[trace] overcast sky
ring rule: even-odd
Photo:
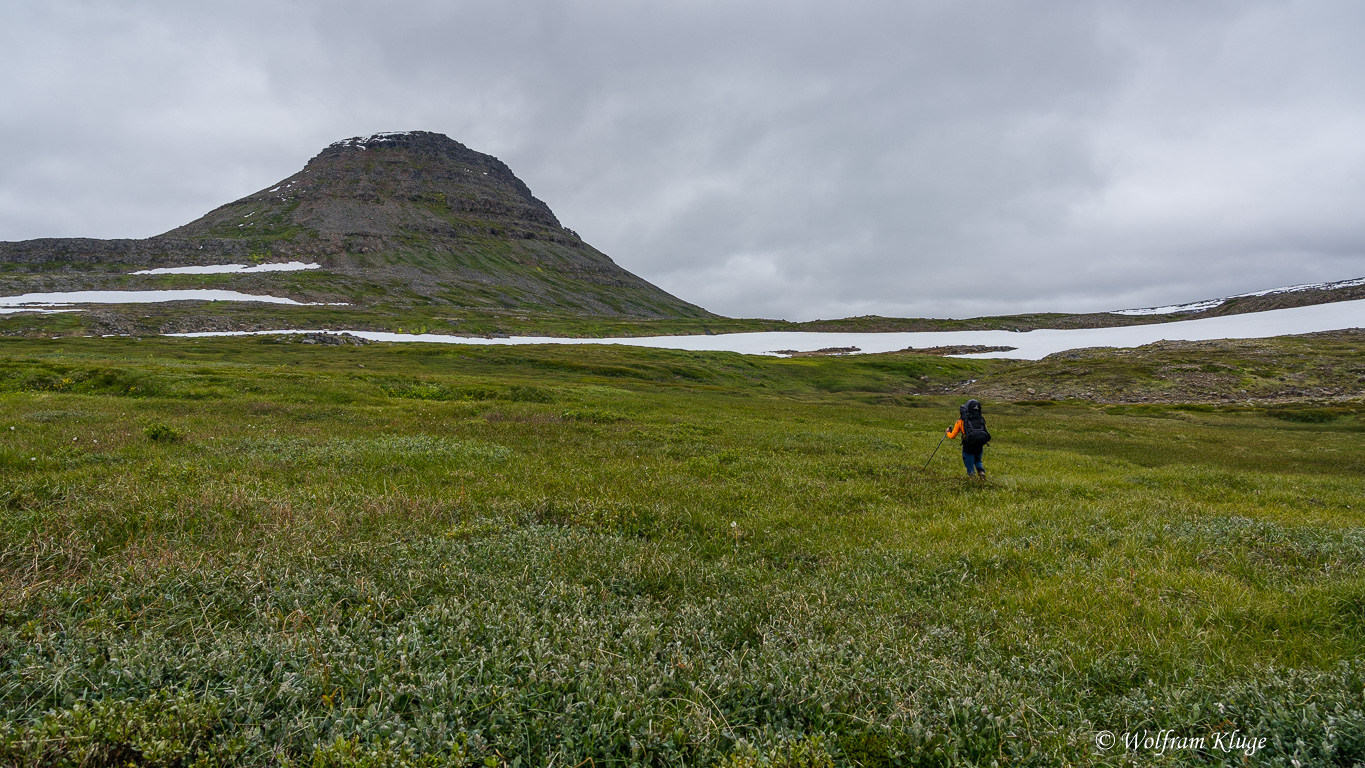
[[[0,1],[0,241],[45,237],[143,237],[161,233],[293,173],[332,140],[390,130],[431,129],[503,159],[569,226],[625,267],[677,295],[721,314],[806,319],[855,315],[962,316],[1027,311],[1084,311],[1167,304],[1288,284],[1365,277],[1365,4],[1356,0],[1163,2],[688,0],[346,2],[342,0],[202,2],[79,2]]]

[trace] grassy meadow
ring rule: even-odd
[[[967,481],[954,442],[923,467],[959,400],[918,393],[971,379],[1048,375],[1044,366],[911,355],[782,359],[606,347],[315,346],[277,339],[0,339],[0,766],[622,766],[626,765],[887,766],[1121,764],[1348,765],[1365,763],[1365,408],[1349,403],[1317,408],[987,400],[989,481]],[[1266,741],[1258,750],[1100,748],[1096,736],[1168,729],[1185,738],[1233,731]]]

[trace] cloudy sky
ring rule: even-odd
[[[1167,2],[687,0],[328,1],[142,2],[7,0],[0,4],[0,239],[151,236],[286,177],[332,140],[390,130],[432,129],[504,160],[565,223],[627,268],[682,297],[724,314],[805,319],[856,315],[961,316],[1026,311],[1087,311],[1175,303],[1288,284],[1365,277],[1365,5],[1356,0]]]

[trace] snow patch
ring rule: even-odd
[[[354,137],[332,143],[329,147],[355,147],[361,149],[366,149],[368,144],[373,144],[394,141],[397,137],[409,135],[411,132],[403,131],[398,132],[383,132],[374,134],[368,137]]]
[[[189,289],[185,290],[107,291],[85,291],[23,294],[18,296],[0,297],[0,307],[62,307],[74,304],[102,304],[157,303],[172,301],[234,301],[297,305],[336,305],[319,302],[299,302],[288,298],[265,295],[246,294],[234,291],[210,289]]]
[[[1302,284],[1267,290],[1238,294],[1231,298],[1249,297],[1314,290],[1330,290],[1365,285],[1365,278],[1353,279],[1326,283]]]
[[[862,354],[889,352],[915,348],[967,345],[1015,347],[1007,351],[957,355],[966,358],[1003,358],[1036,360],[1058,352],[1091,347],[1131,348],[1162,341],[1189,341],[1262,338],[1365,327],[1365,299],[1210,318],[1121,327],[1067,330],[906,332],[892,333],[825,333],[773,332],[625,338],[596,338],[524,337],[498,338],[460,337],[435,334],[404,334],[385,332],[326,330],[287,330],[248,332],[219,332],[170,334],[183,337],[313,333],[345,333],[376,341],[490,345],[551,344],[610,344],[693,351],[725,351],[757,355],[781,356],[773,350],[813,351],[835,347],[858,347]]]
[[[1177,313],[1193,313],[1216,307],[1222,304],[1226,299],[1216,299],[1185,304],[1146,308],[1111,311],[1109,314],[1132,316],[1141,316]]]
[[[195,274],[251,273],[270,272],[280,272],[306,270],[320,268],[321,264],[292,261],[287,263],[270,263],[257,265],[233,264],[156,268],[136,271],[129,274],[136,275]]]

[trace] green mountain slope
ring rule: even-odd
[[[501,308],[575,314],[653,318],[710,317],[704,310],[669,294],[625,270],[564,226],[499,159],[474,151],[443,135],[418,131],[349,139],[327,146],[298,173],[162,235],[142,240],[49,239],[0,244],[0,259],[7,267],[1,287],[5,292],[173,287],[260,288],[255,276],[129,278],[128,271],[155,267],[300,260],[322,264],[318,271],[272,275],[273,292],[306,301],[348,302],[359,306]]]

